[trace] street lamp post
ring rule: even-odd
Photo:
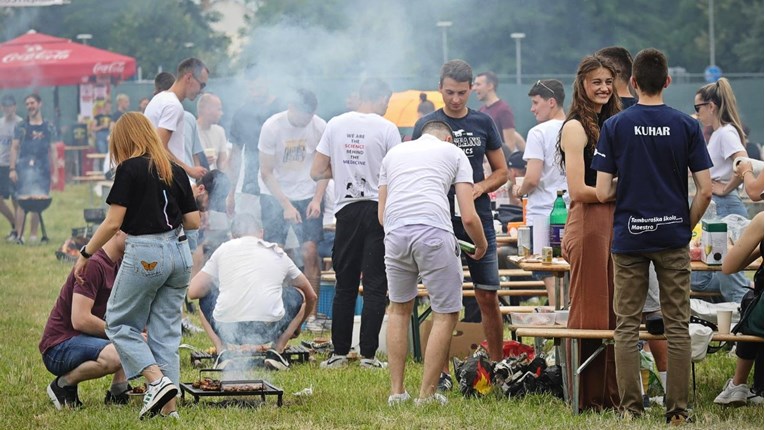
[[[708,7],[709,19],[708,23],[709,31],[708,29],[709,37],[709,49],[710,59],[709,65],[716,65],[715,58],[715,44],[714,21],[714,0],[708,0]]]
[[[442,29],[442,43],[443,59],[443,63],[445,63],[449,60],[448,54],[447,33],[447,29],[452,26],[452,21],[440,21],[435,24]]]
[[[515,40],[516,46],[516,84],[520,85],[521,83],[522,66],[521,61],[521,40],[525,37],[525,33],[512,33],[511,38]]]
[[[92,39],[93,38],[92,34],[78,34],[74,37],[79,40],[85,45],[88,45],[88,41]]]

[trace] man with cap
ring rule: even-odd
[[[6,240],[12,241],[16,241],[15,216],[14,218],[15,208],[11,209],[6,203],[5,200],[11,197],[11,182],[9,177],[10,169],[10,150],[16,126],[23,119],[16,114],[16,103],[15,99],[12,95],[8,94],[0,99],[3,115],[0,121],[0,212],[8,221],[11,227],[11,231]]]
[[[516,184],[516,178],[520,178],[525,177],[527,170],[527,163],[523,156],[523,152],[517,151],[508,156],[507,160],[508,174],[508,180],[510,184]],[[521,196],[511,193],[509,200],[511,205],[520,206],[522,205]]]

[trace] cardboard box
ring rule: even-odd
[[[701,244],[703,258],[702,261],[709,265],[721,265],[724,257],[727,253],[727,224],[720,221],[712,221],[702,220],[702,231]]]
[[[453,332],[449,352],[449,358],[456,357],[462,360],[471,355],[479,345],[485,338],[481,323],[474,323],[458,322]],[[432,320],[428,319],[420,325],[420,334],[423,358],[424,357],[430,332],[432,328]]]

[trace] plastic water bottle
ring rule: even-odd
[[[561,257],[561,245],[564,235],[564,230],[567,217],[567,210],[565,202],[563,198],[564,191],[559,190],[549,218],[549,243],[553,250],[553,257]]]

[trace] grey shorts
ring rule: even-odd
[[[433,311],[439,313],[448,313],[459,312],[462,307],[462,289],[463,275],[458,244],[453,233],[434,227],[423,225],[408,225],[386,233],[385,240],[385,261],[390,302],[405,303],[414,299],[417,294],[418,275],[427,289]]]

